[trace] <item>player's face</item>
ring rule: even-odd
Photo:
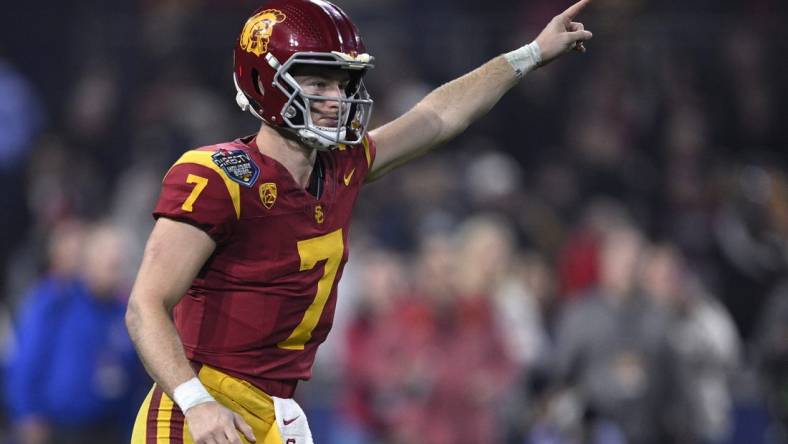
[[[331,98],[346,98],[346,90],[350,80],[350,74],[345,70],[306,65],[298,68],[293,73],[294,78],[306,94],[323,96]],[[311,110],[313,122],[317,125],[327,127],[337,127],[341,106],[340,101],[329,100],[319,101],[311,100]]]

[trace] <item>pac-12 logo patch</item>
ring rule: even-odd
[[[274,205],[277,198],[277,187],[275,183],[267,182],[260,185],[259,190],[259,194],[262,202],[266,209],[270,210]]]
[[[212,155],[212,159],[215,164],[224,171],[230,179],[247,187],[251,187],[257,179],[259,175],[259,168],[251,159],[247,153],[242,150],[226,151],[228,150],[220,150]]]

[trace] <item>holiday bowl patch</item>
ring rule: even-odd
[[[212,159],[215,164],[224,171],[229,178],[234,181],[248,187],[252,186],[259,176],[259,168],[251,159],[247,153],[242,150],[236,150],[230,151],[221,149],[212,155]]]

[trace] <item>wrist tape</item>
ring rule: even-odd
[[[214,399],[207,391],[197,377],[193,377],[193,378],[181,384],[173,390],[173,395],[174,401],[180,408],[183,413],[192,407],[207,402],[214,401]]]
[[[536,41],[534,41],[522,47],[507,53],[503,55],[513,68],[518,78],[522,78],[541,63],[541,50]]]

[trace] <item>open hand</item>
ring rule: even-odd
[[[252,429],[243,419],[240,415],[214,401],[196,405],[188,409],[185,415],[193,441],[197,444],[242,444],[238,432],[243,433],[247,440],[254,443],[255,439]]]
[[[564,53],[573,49],[579,52],[585,52],[584,41],[588,40],[592,37],[592,33],[584,29],[584,24],[572,21],[591,0],[581,0],[571,6],[562,13],[553,18],[535,40],[539,46],[541,53],[541,66],[545,65]]]

